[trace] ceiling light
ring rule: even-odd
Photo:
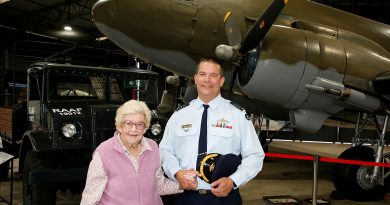
[[[94,40],[99,41],[103,41],[109,39],[105,36],[101,37],[98,37]]]
[[[67,31],[72,31],[72,27],[70,26],[64,26],[64,30]]]

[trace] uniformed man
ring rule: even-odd
[[[163,168],[167,176],[178,181],[181,187],[189,190],[175,196],[175,205],[200,205],[241,205],[242,202],[238,187],[246,183],[257,175],[262,169],[264,154],[253,125],[245,111],[240,107],[221,97],[220,93],[220,89],[223,85],[225,80],[220,63],[216,59],[208,57],[200,60],[194,78],[198,94],[198,98],[192,101],[187,105],[181,107],[172,115],[167,124],[163,138],[160,144],[160,154]],[[220,178],[212,183],[208,183],[201,178],[203,177],[197,177],[198,186],[194,192],[188,189],[193,189],[194,183],[190,176],[192,172],[189,170],[199,170],[199,156],[203,156],[208,153],[229,154],[234,154],[242,158],[241,163],[235,172],[229,176]],[[207,117],[206,142],[200,142],[203,121],[202,118],[206,112]],[[206,153],[200,153],[201,147],[203,143],[207,143]]]

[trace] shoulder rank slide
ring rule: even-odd
[[[231,101],[230,102],[231,104],[237,108],[242,111],[245,111],[245,109],[236,103]]]
[[[237,108],[245,113],[245,118],[248,120],[250,120],[250,115],[246,113],[245,109],[239,105],[231,101],[230,102],[231,104]]]

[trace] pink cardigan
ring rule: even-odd
[[[100,201],[101,204],[108,204],[119,205],[123,204],[140,205],[163,205],[162,201],[156,189],[156,183],[155,176],[156,172],[160,166],[160,158],[157,144],[152,140],[146,138],[152,150],[147,150],[140,156],[138,176],[133,165],[123,152],[123,149],[118,137],[115,136],[101,144],[96,150],[99,154],[101,158],[105,172],[107,173],[108,179],[107,184]]]

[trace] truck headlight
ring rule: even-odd
[[[73,140],[77,138],[81,132],[81,126],[76,122],[63,122],[59,127],[59,132],[62,136],[63,139],[68,140]]]
[[[67,123],[69,124],[64,124],[62,128],[61,129],[62,133],[65,137],[70,138],[77,134],[77,129],[75,125],[71,123]]]
[[[150,129],[152,134],[155,136],[159,135],[161,133],[162,129],[161,125],[157,122],[156,123],[152,125]]]

